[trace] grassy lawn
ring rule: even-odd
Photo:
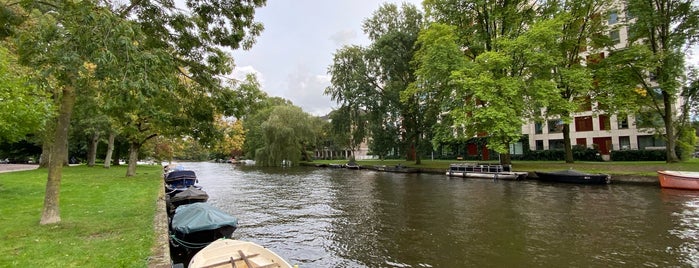
[[[562,161],[558,162],[552,161],[513,161],[513,170],[520,171],[552,171],[572,168],[578,170],[593,173],[605,173],[615,175],[657,176],[656,171],[661,170],[699,171],[699,159],[695,158],[685,162],[669,164],[659,161],[619,162],[576,162],[572,164],[567,164]],[[415,165],[414,161],[396,160],[360,160],[356,162],[362,166],[370,167],[376,165],[395,165],[400,163],[406,166],[445,171],[451,163],[463,163],[471,161],[443,160],[422,160],[422,165]],[[323,163],[327,164],[332,163],[343,164],[348,162],[345,160],[316,160],[311,163],[316,164]],[[484,162],[496,163],[498,161],[477,161]]]
[[[17,267],[146,267],[154,241],[153,221],[156,209],[155,205],[161,183],[161,166],[139,166],[135,177],[126,178],[126,166],[119,166],[108,169],[97,167],[76,166],[63,168],[60,204],[62,221],[58,224],[43,226],[39,224],[42,209],[47,173],[46,169],[0,173],[0,196],[2,202],[0,212],[0,266]]]

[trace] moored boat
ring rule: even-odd
[[[399,164],[394,166],[382,165],[377,165],[373,167],[374,170],[379,171],[389,172],[404,173],[416,173],[420,171],[418,170],[420,169],[407,167],[401,164]]]
[[[199,188],[201,188],[195,185],[198,181],[195,172],[191,170],[174,170],[164,174],[164,180],[166,193],[172,196],[187,189],[192,186]]]
[[[539,180],[545,181],[556,182],[574,183],[585,184],[607,184],[611,182],[611,177],[607,174],[600,174],[602,173],[595,174],[585,173],[577,171],[570,169],[571,170],[566,170],[551,172],[535,172]]]
[[[243,268],[264,267],[291,268],[292,266],[281,257],[272,251],[264,247],[252,242],[228,239],[221,239],[215,241],[195,254],[189,263],[188,267],[192,268],[217,267],[236,267]]]
[[[232,234],[237,228],[237,218],[226,213],[207,203],[200,202],[178,206],[171,221],[171,240],[174,246],[182,246],[190,248],[203,247],[216,240],[222,238],[230,238]]]
[[[451,164],[446,173],[447,176],[452,176],[468,178],[498,179],[515,180],[525,179],[528,173],[524,172],[516,172],[512,171],[511,165],[495,164],[465,163],[459,164]]]
[[[168,210],[168,215],[172,215],[175,211],[176,208],[182,205],[194,203],[199,202],[206,202],[209,196],[206,192],[194,186],[191,186],[185,190],[175,194],[172,196],[166,195],[166,203]]]
[[[670,188],[692,190],[699,190],[699,172],[677,171],[673,171],[665,170],[663,171],[657,171],[660,184],[661,187],[666,188]]]

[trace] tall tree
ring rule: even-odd
[[[156,57],[167,54],[178,64],[167,64],[171,67],[163,72],[178,72],[189,77],[200,85],[199,89],[219,89],[217,75],[231,71],[230,58],[223,48],[249,47],[262,29],[261,24],[253,22],[254,8],[265,4],[263,0],[241,2],[219,1],[186,1],[187,9],[176,7],[172,1],[135,1],[123,6],[106,2],[107,6],[100,6],[91,2],[56,1],[52,2],[25,1],[21,3],[28,14],[32,14],[32,23],[19,26],[10,31],[19,40],[18,53],[23,63],[41,70],[44,75],[54,77],[60,96],[59,113],[49,160],[49,173],[41,224],[60,222],[60,213],[58,207],[62,163],[65,157],[69,124],[78,91],[91,79],[106,81],[111,85],[122,84],[119,88],[125,91],[134,90],[141,92],[157,89],[173,89],[166,86],[160,87],[143,83],[130,83],[130,77],[123,76],[116,66],[125,69],[143,67],[145,63],[152,63],[156,66],[164,66],[158,61],[167,57]],[[129,61],[118,61],[126,54],[139,55],[140,65]],[[141,127],[146,123],[139,118],[133,121]],[[8,10],[7,4],[3,3],[3,10]],[[128,21],[134,19],[139,27]],[[146,78],[139,81],[153,82]],[[156,77],[160,70],[155,70]]]
[[[312,124],[312,120],[309,115],[302,111],[299,107],[287,105],[273,107],[268,119],[260,126],[262,131],[263,137],[265,142],[263,147],[257,150],[255,157],[257,164],[263,166],[278,166],[283,165],[283,161],[291,161],[292,164],[298,163],[307,145],[313,143],[315,138]]]
[[[372,136],[371,144],[384,146],[388,140],[378,136],[382,132],[396,130],[396,134],[401,136],[401,147],[406,157],[419,163],[419,152],[417,152],[422,137],[418,123],[418,115],[415,109],[410,109],[418,100],[408,94],[401,103],[400,92],[406,90],[411,82],[415,81],[414,68],[411,62],[416,49],[415,44],[419,32],[422,26],[422,14],[414,5],[404,4],[399,7],[394,4],[384,4],[363,22],[363,29],[373,43],[368,47],[350,46],[344,47],[336,52],[329,72],[332,76],[331,85],[324,92],[346,109],[343,113],[351,118],[346,119],[353,127],[353,144],[360,144],[362,140],[357,139],[369,130]],[[394,129],[385,127],[391,125],[399,126]]]
[[[500,159],[505,163],[509,163],[509,144],[519,139],[525,111],[528,107],[542,107],[527,101],[543,101],[539,99],[526,97],[538,90],[547,91],[548,86],[542,72],[534,70],[543,67],[534,65],[536,60],[544,64],[542,56],[550,49],[542,45],[551,43],[552,34],[546,27],[540,27],[539,32],[528,36],[522,36],[533,24],[536,13],[536,5],[528,1],[491,1],[429,0],[424,3],[427,16],[435,22],[456,26],[456,40],[464,56],[469,62],[453,73],[451,78],[458,86],[452,98],[463,103],[447,111],[457,137],[474,137],[478,135],[489,135],[488,146],[506,157]],[[540,43],[526,44],[527,41]]]
[[[692,0],[660,0],[654,1],[628,0],[625,15],[628,28],[628,45],[624,50],[616,51],[604,60],[605,65],[616,70],[612,72],[600,72],[601,86],[621,88],[615,92],[615,97],[634,101],[632,105],[639,108],[638,113],[647,115],[640,118],[637,123],[650,122],[650,126],[657,127],[657,132],[662,133],[666,144],[666,162],[675,162],[679,160],[676,150],[678,126],[675,122],[679,121],[676,103],[681,91],[685,72],[685,49],[697,43],[699,28],[699,10]],[[655,124],[653,120],[642,120],[658,116],[660,124]]]
[[[580,111],[580,107],[587,107],[592,100],[591,96],[598,95],[602,96],[607,95],[599,89],[594,87],[593,70],[588,67],[598,60],[596,57],[610,40],[604,33],[616,26],[608,24],[608,20],[602,20],[603,16],[611,16],[610,11],[613,4],[610,0],[597,0],[567,1],[562,0],[558,1],[548,1],[541,12],[544,18],[557,20],[562,23],[557,24],[561,33],[560,40],[554,45],[558,48],[548,55],[556,62],[552,67],[553,77],[559,89],[559,98],[550,102],[545,110],[545,118],[561,119],[563,126],[562,132],[564,143],[565,159],[566,163],[574,163],[570,133],[570,126],[573,114]],[[584,54],[593,55],[586,58],[582,58]],[[535,115],[533,120],[541,120]]]

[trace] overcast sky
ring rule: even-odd
[[[390,1],[382,0],[268,0],[266,6],[258,9],[255,14],[256,20],[263,23],[265,28],[252,49],[234,51],[233,55],[236,66],[234,73],[234,78],[241,79],[248,73],[256,73],[264,91],[270,95],[288,99],[308,113],[319,116],[329,113],[336,105],[323,92],[329,84],[330,78],[327,71],[332,62],[333,54],[344,45],[354,44],[359,45],[367,45],[369,41],[361,29],[362,22],[372,14],[383,3],[387,2],[400,4],[404,2],[412,3],[421,8],[421,0]]]

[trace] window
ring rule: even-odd
[[[609,36],[610,38],[613,43],[614,44],[618,44],[620,43],[620,39],[619,30],[611,30]]]
[[[599,124],[600,130],[611,130],[611,125],[610,120],[608,115],[599,115]]]
[[[565,148],[565,144],[563,139],[559,139],[561,140],[549,140],[549,150],[562,150]]]
[[[665,142],[661,138],[657,138],[651,135],[648,135],[644,136],[638,136],[638,145],[639,149],[649,149],[649,147],[663,147],[665,146]]]
[[[616,10],[612,11],[611,11],[609,16],[608,23],[610,25],[614,24],[618,22],[618,14]]]
[[[536,150],[544,150],[544,145],[543,140],[536,140],[535,143]]]
[[[630,137],[628,136],[620,136],[619,138],[619,142],[620,150],[627,150],[631,149],[630,146]]]
[[[587,144],[586,138],[577,138],[576,141],[576,145],[585,146],[586,148]]]
[[[575,126],[576,132],[592,131],[593,129],[593,124],[592,117],[590,116],[583,116],[581,117],[575,117]]]
[[[626,114],[619,114],[618,116],[617,114],[617,119],[618,129],[627,129],[629,128],[628,123],[629,122],[628,117]]]
[[[523,153],[523,143],[521,142],[517,142],[513,144],[511,144],[509,145],[510,149],[510,154],[513,155],[522,155]]]
[[[549,120],[548,123],[548,133],[561,133],[563,130],[563,121],[560,119],[556,119],[552,120]]]
[[[542,134],[543,132],[543,124],[540,122],[535,122],[535,134]]]

